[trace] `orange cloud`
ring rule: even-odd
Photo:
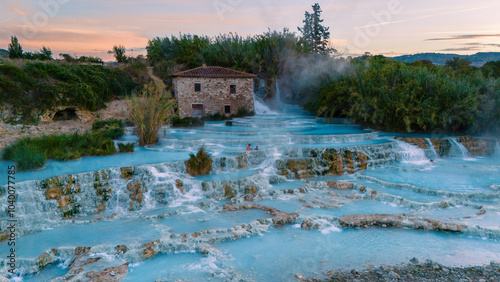
[[[17,14],[23,17],[26,17],[27,15],[27,14],[15,5],[12,2],[11,5],[11,9]]]

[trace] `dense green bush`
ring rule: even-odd
[[[196,176],[209,174],[212,168],[212,160],[209,155],[205,152],[203,145],[199,150],[197,154],[195,155],[191,153],[190,155],[190,159],[186,162],[186,172],[192,176]]]
[[[57,63],[28,62],[20,67],[15,65],[5,64],[0,64],[0,101],[12,108],[14,116],[21,116],[21,122],[36,121],[39,115],[58,106],[78,106],[93,111],[103,108],[106,103],[117,97],[123,97],[139,86],[126,73],[119,69],[99,66]]]
[[[480,69],[486,76],[490,76],[497,79],[500,78],[500,61],[496,61],[494,62],[488,62],[483,65]]]
[[[110,119],[108,120],[102,120],[94,122],[92,126],[92,131],[95,133],[102,133],[103,135],[112,139],[118,139],[124,135],[124,126],[122,121],[120,120],[114,119]]]
[[[172,118],[172,127],[201,127],[205,125],[205,121],[203,119],[197,118],[187,117],[181,118],[177,116],[177,117]]]
[[[35,170],[43,167],[46,161],[46,156],[35,146],[31,144],[27,144],[22,146],[17,147],[12,153],[12,160],[16,162],[16,166],[19,171],[24,171]]]
[[[16,162],[23,161],[17,165],[29,169],[38,168],[44,165],[39,165],[42,159],[53,159],[61,161],[72,160],[80,158],[84,156],[100,156],[111,155],[117,152],[113,141],[102,134],[95,134],[89,133],[79,134],[75,133],[70,135],[50,135],[34,138],[22,138],[12,145],[5,148],[2,155],[2,159]],[[29,152],[32,152],[33,158],[29,157]]]
[[[133,143],[118,143],[119,151],[123,153],[134,152],[134,150],[135,144]]]
[[[428,68],[424,66],[413,66],[409,64],[398,62],[380,56],[376,56],[362,61],[354,60],[355,70],[336,79],[325,81],[320,89],[319,97],[305,108],[316,111],[317,115],[330,118],[339,117],[349,117],[355,122],[362,123],[375,128],[390,131],[408,132],[415,131],[423,132],[438,131],[444,131],[463,132],[469,130],[476,132],[496,131],[498,127],[500,106],[499,82],[484,78],[481,73],[477,72],[467,74],[445,67]],[[489,125],[484,123],[488,121]]]

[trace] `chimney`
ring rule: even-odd
[[[204,61],[203,60],[202,67],[206,67],[207,66],[205,62],[206,61]]]

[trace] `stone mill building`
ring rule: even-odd
[[[175,98],[178,100],[178,108],[180,117],[201,117],[218,113],[229,115],[236,114],[240,109],[244,109],[250,112],[254,112],[254,102],[253,98],[254,88],[254,79],[256,75],[221,67],[210,66],[202,65],[204,66],[176,73],[172,77],[172,81]]]

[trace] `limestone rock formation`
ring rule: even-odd
[[[294,223],[298,216],[298,213],[291,213],[280,211],[274,208],[258,204],[249,204],[236,206],[230,203],[223,206],[223,212],[250,209],[257,209],[262,210],[269,214],[274,216],[273,220],[272,218],[273,225],[278,226],[282,226],[287,223]]]
[[[373,226],[386,227],[391,227],[408,228],[430,230],[456,232],[462,232],[466,226],[462,224],[450,223],[428,218],[422,218],[407,216],[403,214],[355,214],[344,216],[338,219],[340,225],[344,227],[364,227],[364,228]]]

